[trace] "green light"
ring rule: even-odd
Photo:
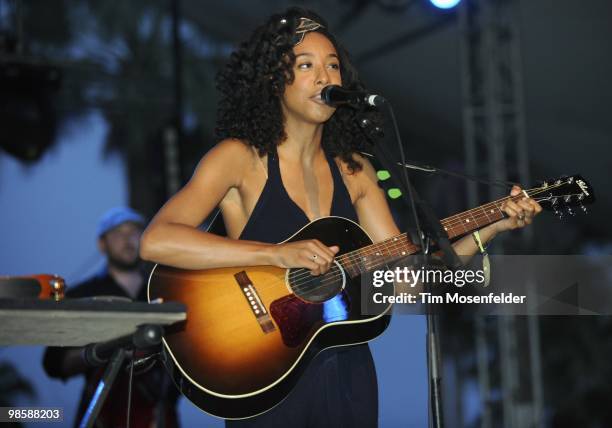
[[[378,180],[383,181],[384,181],[390,178],[390,173],[386,170],[378,170],[377,173]]]
[[[402,194],[401,190],[397,188],[392,188],[387,191],[388,195],[391,199],[395,199],[399,198]]]

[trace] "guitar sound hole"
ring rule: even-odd
[[[328,272],[322,275],[314,276],[307,269],[299,268],[290,269],[287,274],[287,281],[293,293],[303,300],[313,303],[322,303],[334,297],[341,292],[344,287],[346,279],[344,270],[338,261],[334,261],[334,264]]]

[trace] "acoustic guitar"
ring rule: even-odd
[[[323,275],[313,276],[304,268],[286,269],[270,266],[220,268],[201,270],[186,270],[160,265],[154,267],[149,278],[148,300],[178,301],[187,305],[187,320],[166,330],[163,340],[165,364],[180,391],[204,412],[227,419],[248,418],[265,412],[281,402],[289,393],[309,363],[318,353],[327,348],[367,342],[384,332],[390,321],[390,304],[377,305],[375,310],[363,316],[361,275],[419,251],[405,233],[375,244],[360,226],[352,221],[341,217],[324,217],[309,223],[284,242],[312,239],[318,239],[327,246],[338,245],[340,250],[330,271]],[[579,175],[546,182],[524,192],[547,209],[557,213],[586,205],[594,201],[594,194],[589,184]],[[450,238],[455,238],[504,218],[501,206],[506,200],[523,198],[524,194],[513,197],[506,197],[444,219],[441,223]]]

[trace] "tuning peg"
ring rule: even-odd
[[[575,216],[575,212],[573,211],[571,207],[567,206],[569,207],[566,207],[566,210],[569,215],[574,216]]]
[[[581,202],[580,207],[585,214],[588,214],[588,210],[587,210],[586,206],[584,206]]]
[[[553,207],[554,211],[554,213],[559,219],[560,220],[562,219],[564,215],[563,211],[560,210],[555,207]]]

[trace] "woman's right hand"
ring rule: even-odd
[[[339,251],[339,246],[327,246],[315,239],[310,240],[304,240],[279,244],[272,246],[272,256],[273,264],[279,267],[288,268],[305,268],[310,270],[312,275],[319,275],[325,273],[330,269],[334,259],[335,254]]]

